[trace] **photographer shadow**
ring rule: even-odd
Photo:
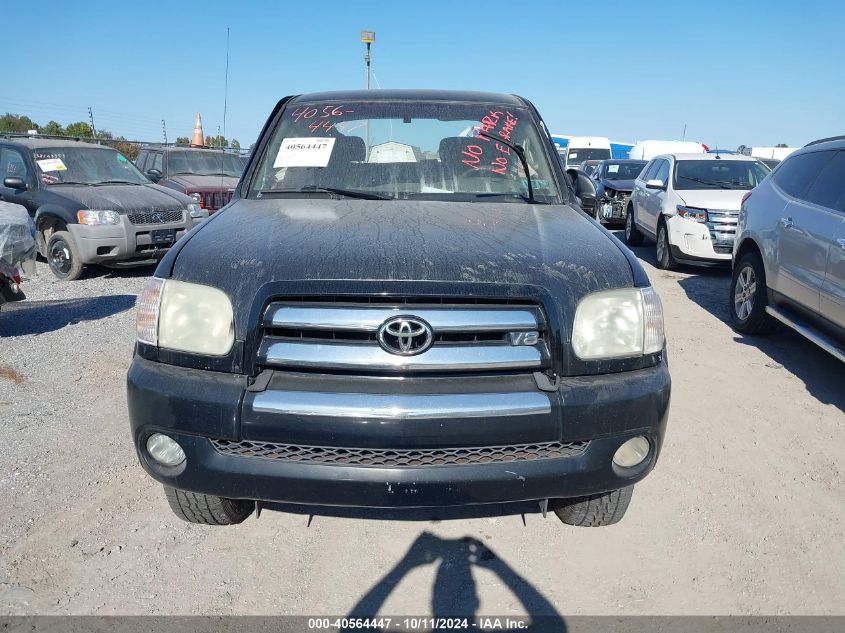
[[[481,541],[472,537],[463,537],[459,539],[445,539],[424,531],[414,542],[401,560],[367,592],[361,598],[346,617],[353,618],[375,618],[389,597],[405,576],[418,567],[433,564],[439,565],[432,590],[431,616],[435,621],[439,618],[466,618],[473,630],[492,630],[491,626],[485,626],[481,616],[478,626],[473,626],[480,604],[472,568],[475,567],[493,572],[520,602],[524,611],[528,616],[526,625],[520,631],[564,633],[567,628],[563,618],[543,595]],[[398,630],[392,625],[391,630]]]

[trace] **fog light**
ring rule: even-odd
[[[146,447],[149,454],[153,460],[162,465],[172,467],[176,466],[185,461],[186,457],[183,450],[177,442],[168,436],[160,433],[154,433],[148,439],[146,443]]]
[[[613,463],[622,468],[630,468],[639,465],[648,455],[650,446],[648,441],[645,437],[640,436],[630,439],[621,445],[614,455],[613,459]]]

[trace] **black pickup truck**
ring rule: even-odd
[[[571,525],[609,525],[623,517],[635,484],[655,466],[664,436],[670,396],[661,304],[640,264],[624,246],[577,206],[582,181],[563,173],[548,131],[532,103],[513,95],[435,91],[353,91],[302,95],[281,100],[267,121],[230,206],[210,218],[167,253],[138,301],[136,353],[128,374],[128,402],[133,439],[143,468],[163,485],[174,513],[189,521],[212,524],[240,523],[265,501],[316,506],[434,507],[536,500]]]

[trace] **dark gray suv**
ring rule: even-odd
[[[769,331],[778,320],[794,329],[841,360],[845,362],[845,136],[816,141],[789,156],[759,185],[743,198],[733,256],[733,275],[730,293],[730,307],[733,324],[738,331],[751,334]]]

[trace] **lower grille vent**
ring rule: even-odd
[[[502,446],[421,449],[378,449],[335,447],[304,446],[254,441],[237,441],[221,439],[211,439],[213,446],[221,454],[245,457],[252,457],[302,463],[385,467],[421,467],[497,463],[578,457],[589,448],[590,441],[561,443],[555,442]]]

